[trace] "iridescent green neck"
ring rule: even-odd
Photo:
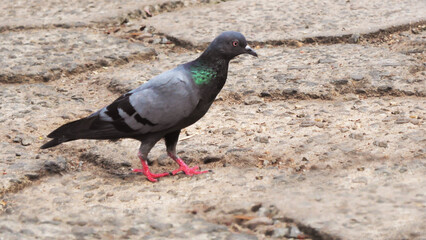
[[[195,64],[190,67],[190,70],[192,74],[192,78],[197,85],[208,84],[211,80],[212,79],[216,77],[217,73],[217,72],[210,67],[203,65],[199,64]]]

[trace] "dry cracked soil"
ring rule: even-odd
[[[221,239],[232,240],[279,239],[426,239],[426,52],[426,2],[386,0],[352,1],[341,0],[297,1],[238,0],[226,1],[188,0],[110,1],[50,0],[44,1],[3,1],[0,16],[0,239]],[[231,62],[227,83],[206,116],[195,124],[183,130],[178,146],[179,155],[190,165],[198,165],[213,172],[190,177],[181,174],[164,178],[152,184],[142,175],[131,173],[132,168],[141,167],[137,157],[138,141],[126,139],[113,142],[81,140],[67,143],[53,149],[39,150],[49,132],[65,123],[88,115],[158,74],[195,58],[216,35],[225,30],[241,31],[260,57],[241,56]],[[159,142],[150,154],[153,172],[170,171],[178,166],[166,156],[163,142]]]

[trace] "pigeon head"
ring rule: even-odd
[[[215,55],[225,59],[230,60],[237,56],[241,54],[248,54],[258,57],[257,53],[248,45],[244,35],[238,32],[228,31],[224,32],[214,39],[205,52],[206,55]]]

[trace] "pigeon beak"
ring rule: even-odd
[[[256,57],[258,57],[258,54],[248,45],[246,45],[245,49],[246,53],[252,55]]]

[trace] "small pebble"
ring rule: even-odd
[[[136,235],[140,232],[139,231],[137,228],[133,227],[129,228],[127,231],[127,235]]]
[[[173,225],[169,223],[152,222],[150,224],[151,228],[156,230],[161,231],[168,230],[173,227]]]
[[[300,127],[308,127],[316,125],[315,124],[315,122],[313,121],[303,121],[300,125]]]
[[[256,192],[264,192],[266,191],[266,187],[264,186],[259,185],[257,186],[256,186],[250,189],[251,191]]]
[[[251,207],[251,211],[253,212],[257,212],[262,206],[262,203],[257,203],[259,204],[256,204]]]
[[[226,240],[258,240],[257,236],[243,233],[232,233],[226,237]]]
[[[123,195],[125,196],[120,196],[119,199],[121,202],[128,202],[134,199],[134,196],[130,195]]]
[[[296,226],[292,226],[290,229],[290,231],[288,235],[285,237],[296,238],[303,233],[298,229],[298,227]]]
[[[263,225],[271,225],[273,224],[273,220],[267,217],[259,217],[252,219],[244,223],[243,225],[253,230],[257,228],[258,226]]]
[[[340,128],[340,132],[344,133],[349,131],[349,128],[345,127],[341,127],[343,128]]]
[[[364,134],[360,133],[352,133],[348,136],[351,138],[357,140],[363,140],[364,136]]]
[[[23,138],[21,141],[21,145],[26,146],[27,146],[31,145],[33,141],[31,141],[33,140],[27,137]]]
[[[355,81],[360,81],[364,79],[364,76],[360,74],[352,74],[351,73],[350,78]]]
[[[204,157],[202,160],[204,164],[206,164],[220,161],[223,157],[224,156],[216,155],[211,155]]]
[[[85,193],[84,196],[86,198],[92,198],[94,195],[94,193],[90,192],[89,193]]]
[[[256,96],[251,96],[247,97],[244,101],[244,104],[247,105],[251,105],[256,104],[263,103],[263,99]]]
[[[356,33],[352,34],[349,40],[350,43],[358,43],[359,41],[360,35],[359,33]]]
[[[296,120],[292,120],[288,122],[287,125],[296,125],[297,123],[297,121]]]
[[[262,143],[269,143],[269,138],[267,137],[262,137],[258,136],[253,139],[256,141]]]
[[[415,125],[420,125],[421,122],[420,119],[410,119],[410,122]]]
[[[178,194],[176,191],[171,189],[172,190],[168,190],[167,193],[172,195],[173,196],[177,196]]]
[[[229,128],[222,131],[223,136],[224,135],[232,135],[236,134],[236,129],[233,128]]]
[[[393,120],[393,118],[388,116],[389,117],[385,117],[382,121],[383,122],[389,122]]]
[[[352,180],[353,183],[360,183],[367,184],[368,182],[367,178],[365,177],[358,177]]]
[[[346,85],[348,82],[348,80],[344,79],[338,79],[340,80],[335,80],[331,83],[338,86],[341,85]]]
[[[294,88],[286,88],[288,89],[284,89],[282,92],[283,95],[292,95],[297,94],[298,90]]]
[[[410,122],[410,119],[403,117],[399,118],[394,122],[397,124],[404,124]]]
[[[273,232],[272,237],[277,238],[283,238],[287,235],[289,234],[289,228],[275,228]]]
[[[93,228],[84,226],[74,226],[71,230],[72,233],[78,238],[79,238],[83,239],[90,235],[94,234],[95,232],[95,230]]]
[[[16,136],[15,138],[14,136],[13,142],[16,143],[20,143],[22,140],[22,138],[18,136]]]
[[[374,145],[379,147],[386,148],[388,147],[388,144],[386,142],[382,141],[374,141],[373,144]]]

